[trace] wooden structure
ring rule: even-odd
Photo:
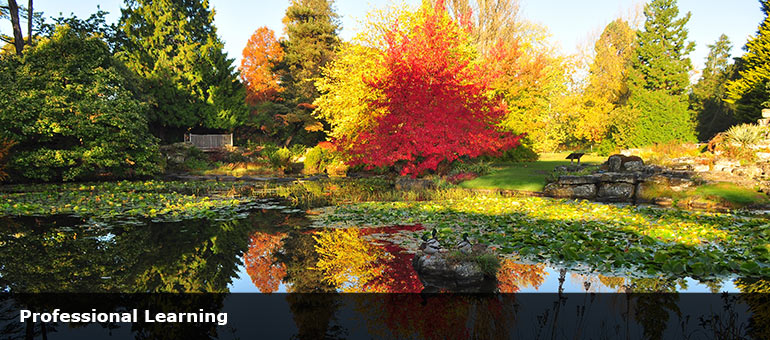
[[[185,142],[189,143],[198,148],[204,151],[211,151],[220,149],[229,146],[233,146],[233,134],[185,134]]]
[[[573,160],[577,160],[577,165],[580,165],[580,159],[584,154],[585,153],[581,153],[575,152],[576,153],[572,153],[567,156],[566,159],[569,159],[571,165],[573,162]]]

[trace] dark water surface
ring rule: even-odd
[[[376,292],[415,293],[424,289],[411,264],[414,251],[413,246],[402,246],[396,241],[412,237],[422,226],[399,226],[363,229],[352,234],[338,230],[309,227],[310,222],[303,212],[281,206],[279,201],[265,201],[262,209],[252,211],[245,218],[227,221],[193,220],[171,223],[137,222],[96,223],[70,216],[0,218],[0,287],[0,291],[21,293],[58,292],[119,292],[123,293],[148,292]],[[498,292],[739,292],[746,287],[768,287],[767,281],[742,279],[735,277],[709,281],[700,281],[685,277],[676,279],[633,275],[604,275],[574,268],[567,270],[554,265],[506,259],[498,276]]]

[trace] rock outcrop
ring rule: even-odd
[[[642,159],[636,156],[626,156],[618,154],[610,156],[607,161],[597,173],[585,175],[561,175],[556,181],[546,185],[544,191],[546,196],[562,198],[577,198],[608,202],[627,202],[632,203],[647,202],[645,193],[657,186],[666,186],[675,191],[680,191],[694,185],[687,171],[673,171],[654,166],[645,166]]]
[[[455,259],[450,258],[446,252],[441,252],[434,254],[426,254],[423,252],[418,252],[413,259],[413,266],[420,280],[425,287],[427,291],[475,292],[494,292],[496,288],[497,284],[496,278],[485,275],[480,265],[472,260],[459,261]]]

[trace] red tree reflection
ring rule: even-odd
[[[258,232],[255,232],[250,236],[249,249],[244,255],[244,261],[246,265],[247,272],[255,286],[263,293],[271,293],[276,291],[286,274],[286,267],[281,263],[276,263],[274,259],[273,253],[281,248],[283,239],[286,234],[282,233],[272,235]]]

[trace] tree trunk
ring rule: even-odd
[[[16,0],[8,0],[10,15],[13,28],[14,39],[14,43],[17,55],[21,56],[23,48],[24,43],[22,34],[21,29],[19,17],[19,8]]]
[[[32,40],[33,32],[32,33],[33,25],[34,14],[33,11],[33,0],[29,0],[28,3],[28,37],[27,44],[30,45],[32,44]]]

